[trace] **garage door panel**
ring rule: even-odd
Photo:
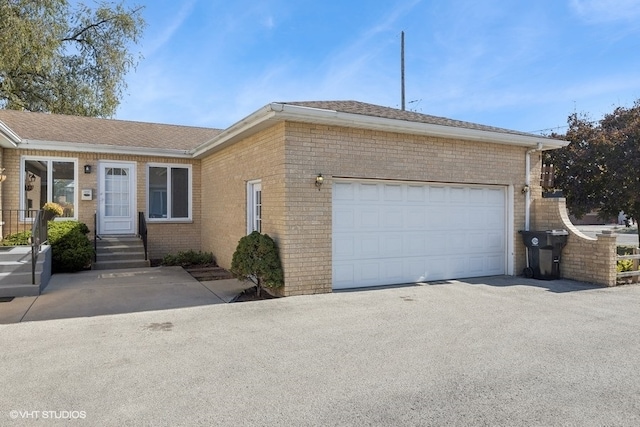
[[[383,208],[383,218],[384,216],[383,225],[386,229],[392,228],[399,229],[403,228],[403,213],[402,209],[396,208]]]
[[[468,192],[466,188],[458,188],[454,187],[449,189],[449,201],[454,204],[464,204],[467,202],[468,196],[467,192]]]
[[[446,253],[453,253],[453,254],[465,251],[467,250],[467,235],[463,233],[457,232],[459,233],[451,233],[447,241],[448,245],[446,248]]]
[[[354,269],[354,265],[350,264],[336,263],[333,268],[333,277],[334,287],[339,288],[346,288],[353,287],[354,283],[359,283],[355,280]]]
[[[407,201],[411,203],[417,203],[422,204],[425,200],[425,193],[426,189],[424,186],[408,185],[407,188]]]
[[[358,190],[359,200],[364,201],[379,201],[380,197],[379,194],[379,184],[360,184]]]
[[[355,190],[355,184],[353,183],[339,182],[335,182],[332,187],[333,197],[334,200],[342,201],[347,200],[354,200]]]
[[[342,236],[338,237],[334,237],[333,247],[334,257],[343,258],[353,258],[355,255],[355,242],[356,238],[353,236]]]
[[[349,231],[354,229],[355,225],[355,219],[354,208],[342,208],[333,212],[333,229],[337,231],[342,230]]]
[[[379,213],[376,207],[372,207],[371,210],[364,211],[360,213],[360,223],[358,228],[365,229],[373,229],[375,230],[379,229],[380,225],[379,217]]]
[[[333,200],[334,288],[344,288],[500,274],[504,274],[506,266],[506,228],[505,189],[498,187],[483,187],[456,185],[340,181],[336,179]]]
[[[482,274],[485,270],[485,257],[483,256],[471,256],[468,258],[469,262],[469,274],[471,275]]]
[[[429,189],[429,201],[432,203],[442,203],[446,201],[447,197],[447,191],[446,187],[442,186],[430,186]]]
[[[504,274],[504,257],[497,255],[492,256],[485,256],[485,269],[488,275],[495,275]]]
[[[403,239],[401,235],[393,234],[387,234],[386,232],[382,239],[383,243],[383,255],[386,257],[401,257],[404,255],[403,250]]]
[[[398,184],[386,184],[384,187],[384,201],[387,202],[394,202],[394,201],[398,202],[403,200],[403,186]]]
[[[406,210],[405,219],[405,224],[407,229],[412,229],[423,230],[425,226],[426,222],[426,218],[424,209],[419,207],[411,207]]]
[[[367,236],[362,238],[358,239],[359,243],[359,251],[358,255],[363,258],[376,258],[382,256],[380,250],[379,237],[375,236]]]

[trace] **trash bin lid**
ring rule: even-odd
[[[561,229],[554,229],[552,230],[547,230],[546,233],[552,235],[556,236],[567,235],[569,234],[567,230]]]

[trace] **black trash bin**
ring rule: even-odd
[[[527,231],[519,231],[522,235],[524,244],[528,249],[528,267],[524,269],[524,273],[525,277],[532,277],[537,279],[548,280],[558,279],[560,276],[560,267],[561,253],[563,248],[566,244],[569,233],[565,230]]]

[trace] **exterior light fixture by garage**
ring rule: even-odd
[[[92,169],[92,166],[90,165],[84,165],[84,173],[86,174],[90,174]]]
[[[7,177],[4,172],[5,172],[5,168],[0,168],[0,183],[4,182],[5,181]]]
[[[315,185],[319,191],[324,181],[322,174],[318,174],[318,175],[315,180]]]

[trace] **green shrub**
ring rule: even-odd
[[[7,236],[2,240],[1,245],[4,246],[17,246],[30,245],[29,240],[31,236],[31,230],[25,231],[12,234]]]
[[[94,256],[94,250],[92,245],[87,236],[89,229],[86,224],[75,221],[50,221],[48,224],[48,240],[52,250],[52,273],[79,271],[89,266]],[[2,246],[7,246],[28,245],[31,234],[30,230],[10,235],[4,238],[2,242]]]
[[[76,221],[49,222],[49,242],[52,248],[52,273],[81,271],[90,265],[95,253],[92,245],[87,236],[89,229],[86,224]]]
[[[280,287],[284,285],[284,276],[276,244],[270,236],[255,231],[250,234],[241,238],[233,255],[231,268],[230,270],[234,277],[244,281],[251,281],[257,286],[257,293],[259,297],[263,287],[274,288]]]
[[[186,267],[194,265],[215,265],[216,263],[214,256],[211,252],[205,252],[189,250],[187,251],[179,251],[176,255],[168,254],[162,260],[162,265],[171,266],[179,266]]]

